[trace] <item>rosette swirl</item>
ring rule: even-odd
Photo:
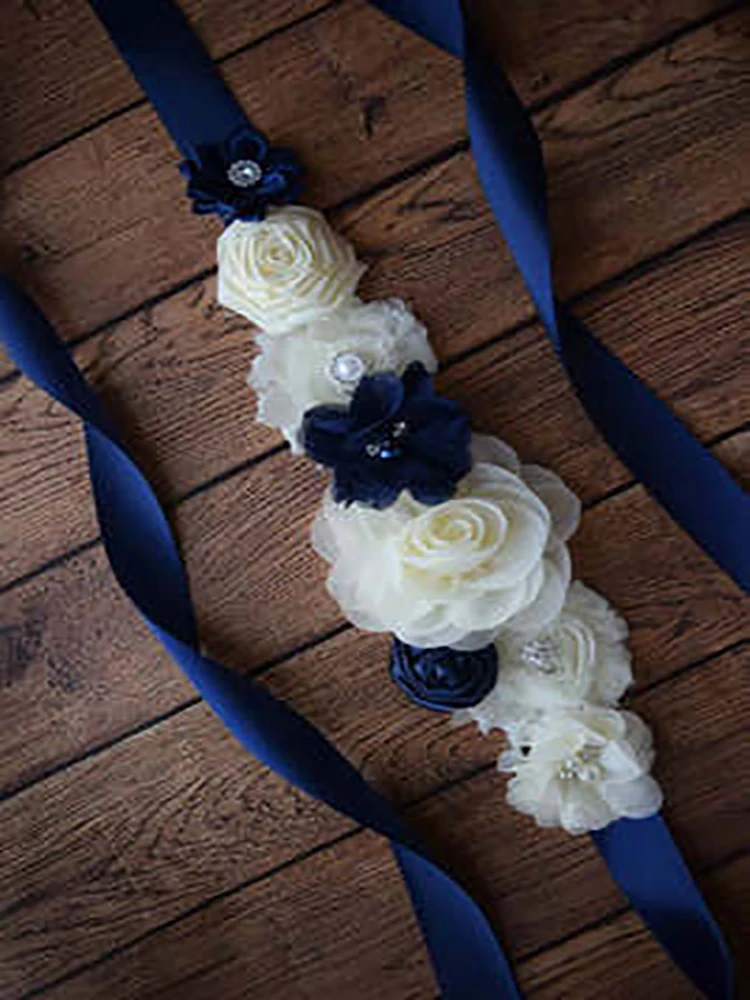
[[[365,268],[357,259],[350,243],[332,230],[321,213],[297,204],[270,211],[262,221],[234,221],[218,239],[218,302],[244,316],[268,334],[278,334],[328,315],[343,305],[353,303],[355,290]]]
[[[446,647],[427,649],[410,646],[394,638],[391,652],[390,673],[394,682],[406,696],[422,707],[437,711],[449,711],[468,707],[477,704],[491,691],[496,681],[498,670],[497,652],[493,644],[476,651],[462,652]]]

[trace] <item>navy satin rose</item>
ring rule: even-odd
[[[401,377],[393,373],[374,374],[361,379],[348,406],[323,405],[310,409],[304,416],[302,435],[305,450],[312,459],[334,470],[333,496],[337,502],[347,504],[358,501],[379,510],[392,505],[405,489],[418,501],[431,505],[442,503],[452,496],[459,481],[471,470],[470,448],[471,432],[469,420],[457,404],[436,394],[430,377],[422,364],[416,361],[410,365]]]
[[[408,698],[422,707],[438,711],[451,711],[476,705],[484,699],[495,686],[498,672],[498,656],[494,643],[474,651],[458,651],[448,647],[424,648],[411,646],[394,637],[391,654],[390,671],[393,681]]]
[[[269,206],[285,204],[294,200],[302,187],[302,168],[294,153],[289,149],[272,147],[260,133],[249,129],[237,133],[222,143],[198,146],[194,158],[189,158],[180,165],[180,172],[188,180],[187,194],[192,199],[194,212],[198,214],[217,214],[228,224],[235,220],[258,220],[263,219]]]

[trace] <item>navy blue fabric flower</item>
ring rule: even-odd
[[[325,405],[314,407],[305,414],[302,433],[305,450],[313,460],[334,470],[334,497],[337,502],[351,503],[356,500],[380,510],[391,505],[406,488],[416,500],[433,506],[452,497],[458,482],[471,468],[470,446],[471,432],[469,420],[457,404],[436,394],[430,377],[421,362],[413,362],[401,377],[391,372],[362,377],[348,407]]]
[[[194,158],[189,158],[180,165],[180,171],[188,182],[187,193],[193,202],[193,210],[198,214],[217,214],[228,223],[236,219],[249,220],[263,219],[269,205],[289,203],[298,195],[302,181],[302,168],[294,153],[287,149],[270,147],[267,141],[260,133],[248,129],[237,133],[222,143],[198,146]]]
[[[450,711],[475,705],[484,699],[494,687],[498,672],[498,657],[496,647],[492,644],[475,651],[458,651],[448,647],[441,647],[424,649],[406,644],[394,637],[391,654],[390,671],[393,680],[403,693],[419,706],[438,711]]]

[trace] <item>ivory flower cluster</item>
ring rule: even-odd
[[[567,543],[580,521],[580,501],[552,471],[521,463],[513,449],[497,438],[473,434],[461,409],[435,392],[430,375],[437,366],[424,328],[398,299],[364,303],[355,294],[363,269],[350,244],[331,230],[321,213],[294,205],[269,211],[264,219],[234,221],[219,239],[219,300],[257,325],[259,352],[248,380],[258,395],[259,419],[281,431],[293,447],[335,472],[313,526],[312,545],[330,565],[327,588],[349,621],[366,630],[390,633],[396,638],[390,673],[401,690],[420,705],[454,713],[455,722],[475,721],[483,732],[503,728],[510,742],[499,767],[510,775],[508,801],[543,826],[558,825],[573,834],[601,828],[619,817],[644,818],[659,809],[662,793],[649,774],[654,754],[649,730],[637,717],[616,707],[632,679],[625,623],[603,598],[573,579]]]
[[[348,402],[362,377],[384,371],[402,374],[411,362],[421,362],[428,372],[434,372],[438,366],[427,339],[427,332],[400,300],[382,300],[364,304],[356,295],[356,288],[365,268],[348,242],[332,230],[320,212],[295,205],[269,211],[265,219],[258,221],[235,221],[218,240],[218,302],[249,319],[259,330],[257,341],[260,350],[248,379],[258,397],[258,420],[281,431],[297,454],[302,451],[300,431],[304,413],[314,406]]]
[[[500,758],[500,770],[511,774],[507,800],[517,809],[534,817],[541,826],[560,826],[574,834],[600,829],[619,817],[644,818],[661,808],[661,789],[649,774],[654,755],[650,731],[636,715],[615,709],[633,679],[625,623],[605,599],[576,580],[570,585],[560,614],[532,639],[509,630],[495,640],[500,668],[494,689],[479,704],[454,714],[455,722],[476,721],[482,733],[504,728],[510,747]]]

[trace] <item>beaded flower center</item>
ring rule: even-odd
[[[240,159],[232,163],[227,170],[227,176],[230,182],[237,187],[244,188],[254,187],[261,180],[263,172],[262,168],[256,161],[249,159]]]
[[[387,460],[400,457],[403,453],[402,444],[408,429],[406,421],[400,420],[393,423],[384,437],[376,441],[368,443],[365,447],[366,454],[371,458]]]
[[[601,749],[590,744],[585,744],[560,764],[557,774],[558,778],[563,781],[579,780],[586,782],[603,780],[605,776],[605,771],[600,761]]]
[[[544,637],[533,640],[525,644],[522,649],[520,655],[523,664],[530,669],[544,674],[551,675],[559,673],[562,668],[560,662],[560,646],[551,638]]]

